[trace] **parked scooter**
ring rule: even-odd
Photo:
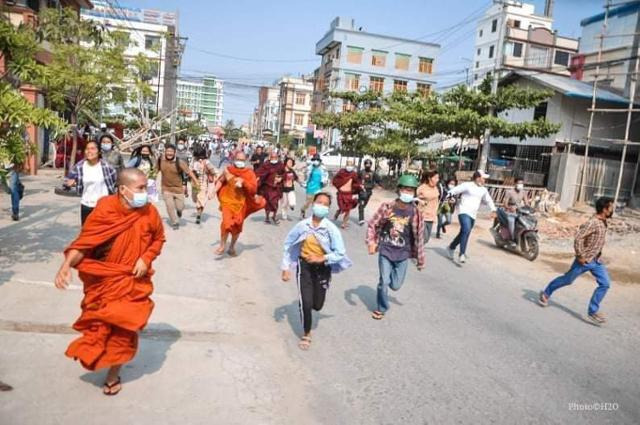
[[[508,228],[507,213],[503,210],[499,208],[498,213],[493,225],[490,230],[498,247],[507,249],[520,254],[530,261],[534,261],[537,257],[539,253],[539,238],[537,226],[537,219],[534,215],[534,210],[529,207],[522,207],[517,209],[517,215],[515,223],[515,243],[512,239]]]

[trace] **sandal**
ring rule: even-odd
[[[301,350],[306,351],[310,348],[311,344],[311,337],[307,336],[303,336],[298,344],[298,346]]]
[[[103,390],[103,394],[108,396],[112,396],[116,395],[122,390],[121,380],[119,376],[116,381],[110,384],[107,382],[104,383]],[[119,385],[119,387],[115,392],[113,389],[114,387],[118,387]]]
[[[214,251],[215,255],[216,255],[220,256],[224,254],[225,250],[225,247],[219,247]]]
[[[373,319],[378,320],[382,320],[384,317],[384,313],[381,312],[376,310],[377,311],[373,311],[372,316]]]
[[[275,225],[279,225],[280,224],[280,220],[274,217],[272,220],[273,220],[273,224]]]
[[[230,248],[228,251],[228,255],[231,257],[235,257],[237,256],[237,252],[236,252],[235,248]]]

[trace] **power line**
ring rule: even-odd
[[[262,59],[241,57],[220,53],[202,49],[191,47],[193,50],[213,56],[223,58],[240,61],[243,61],[257,63],[299,63],[317,62],[320,60],[318,58],[310,59]]]

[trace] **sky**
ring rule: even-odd
[[[257,86],[271,84],[284,74],[296,76],[312,72],[320,64],[320,57],[315,55],[315,44],[328,30],[331,21],[337,16],[354,18],[357,26],[362,26],[365,31],[414,39],[429,35],[468,20],[454,30],[424,38],[424,41],[440,43],[442,49],[436,60],[436,78],[439,86],[447,86],[465,80],[465,69],[470,63],[462,58],[473,58],[476,17],[491,4],[491,0],[220,0],[119,0],[122,6],[179,11],[179,34],[188,38],[180,72],[184,76],[214,75],[225,80],[224,120],[233,119],[237,125],[247,123],[251,112],[258,102]],[[554,13],[554,27],[560,35],[578,38],[580,34],[580,20],[603,11],[604,0],[555,0]],[[536,5],[536,13],[542,14],[545,0],[527,0]]]

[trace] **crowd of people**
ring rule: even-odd
[[[66,354],[79,361],[87,369],[109,368],[103,390],[105,395],[116,395],[122,387],[118,371],[136,354],[138,333],[146,324],[152,310],[151,289],[152,262],[160,253],[165,237],[161,219],[151,200],[157,177],[161,179],[160,190],[172,229],[179,229],[190,180],[198,225],[208,201],[217,198],[221,214],[220,241],[215,254],[237,256],[237,243],[248,215],[265,210],[265,225],[279,225],[281,219],[290,220],[297,205],[295,184],[303,188],[306,198],[300,209],[300,220],[289,231],[284,241],[284,253],[281,265],[281,279],[287,283],[294,275],[298,287],[300,312],[303,332],[298,344],[301,350],[310,349],[313,312],[323,308],[333,274],[347,270],[351,265],[341,231],[348,229],[351,210],[358,206],[358,223],[366,226],[366,249],[370,255],[376,255],[378,264],[377,305],[371,316],[376,320],[383,320],[389,312],[389,289],[397,291],[403,286],[412,260],[419,271],[425,267],[425,247],[435,230],[436,238],[442,237],[456,210],[461,229],[449,245],[449,253],[461,264],[466,262],[469,238],[482,203],[495,214],[497,209],[485,185],[488,175],[481,170],[475,171],[471,181],[459,183],[454,179],[441,180],[437,171],[426,171],[420,181],[411,174],[400,175],[396,181],[396,198],[376,206],[369,220],[365,221],[365,210],[380,182],[371,160],[365,160],[363,169],[359,171],[351,160],[331,178],[319,155],[313,155],[305,165],[297,167],[295,157],[285,150],[253,148],[241,144],[225,146],[192,144],[189,156],[180,155],[181,148],[166,143],[158,156],[149,145],[140,146],[117,174],[107,155],[114,150],[105,147],[110,141],[103,137],[100,143],[87,143],[85,157],[71,172],[68,183],[76,187],[81,196],[81,234],[65,251],[65,259],[55,279],[56,287],[67,288],[72,267],[77,268],[85,286],[82,314],[73,327],[83,335],[71,343]],[[558,288],[571,284],[577,276],[588,271],[597,277],[598,287],[589,305],[588,316],[597,325],[606,321],[598,308],[609,286],[606,268],[600,261],[607,221],[613,211],[613,201],[605,199],[596,203],[597,215],[582,227],[576,238],[576,260],[568,273],[554,280],[538,297],[543,307]],[[522,180],[517,180],[515,189],[507,195],[506,215],[524,202]],[[337,210],[332,221],[328,218],[334,200],[328,189],[335,187]],[[212,155],[218,153],[222,158],[217,168],[213,164]]]

